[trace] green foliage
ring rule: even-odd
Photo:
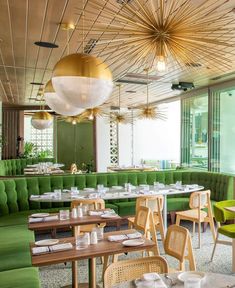
[[[31,142],[25,142],[24,145],[24,150],[23,154],[20,155],[20,158],[41,158],[39,159],[49,158],[53,156],[53,155],[52,151],[48,150],[49,149],[38,151],[37,145]]]

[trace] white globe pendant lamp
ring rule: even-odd
[[[68,116],[74,116],[79,114],[83,112],[85,110],[75,107],[62,99],[62,98],[57,95],[53,87],[52,82],[50,79],[45,86],[44,95],[46,104],[54,111],[59,114],[61,115]]]
[[[36,129],[41,130],[49,128],[52,125],[53,121],[53,117],[48,112],[44,111],[40,111],[33,114],[31,121],[31,125]]]
[[[103,104],[109,97],[113,88],[112,75],[110,70],[107,65],[98,58],[87,54],[77,53],[75,54],[71,54],[61,59],[55,66],[53,70],[52,83],[56,93],[62,100],[71,105],[78,108],[92,108]]]

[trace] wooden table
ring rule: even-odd
[[[211,273],[206,273],[206,277],[205,278],[201,283],[201,288],[226,288],[227,285],[234,285],[235,283],[235,277],[233,276],[223,274]],[[177,284],[171,287],[178,288],[183,288],[185,284],[181,282],[177,279],[177,275],[181,273],[169,273],[171,274],[167,274],[173,279],[173,281]],[[133,288],[137,287],[133,284],[133,281],[130,281],[113,286],[113,288]],[[165,278],[164,275],[160,275],[165,283],[169,285],[170,281]]]
[[[105,223],[109,223],[121,221],[122,219],[121,217],[117,215],[117,217],[113,218],[103,218],[100,216],[86,216],[75,218],[75,219],[70,217],[70,219],[68,220],[62,220],[48,221],[33,223],[28,223],[28,229],[31,230],[36,231],[40,231],[52,229],[65,228],[73,227],[77,226],[94,224]],[[58,215],[59,218],[59,214],[50,214],[53,215]]]
[[[71,242],[73,245],[73,249],[65,251],[50,253],[43,254],[39,255],[32,255],[32,250],[31,251],[32,261],[32,265],[37,267],[50,265],[67,262],[76,262],[77,260],[88,259],[89,263],[89,287],[92,288],[96,287],[96,263],[95,258],[110,255],[132,252],[134,251],[151,250],[155,248],[155,244],[154,242],[143,237],[145,239],[145,243],[141,246],[127,247],[122,245],[122,242],[111,242],[106,239],[109,235],[133,233],[137,230],[130,229],[128,230],[118,231],[106,233],[104,235],[104,240],[100,241],[95,245],[89,245],[88,248],[81,250],[76,250],[75,241],[75,237],[60,239],[60,243],[66,243]],[[72,275],[73,281],[72,288],[78,288],[77,270],[72,269]],[[35,246],[32,242],[31,248]]]

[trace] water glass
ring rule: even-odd
[[[98,242],[99,241],[103,240],[104,236],[104,228],[102,227],[96,227],[92,229],[92,232],[96,232],[97,238]]]
[[[62,195],[61,189],[55,189],[54,192],[56,200],[57,199],[61,199],[61,195]]]
[[[93,245],[98,243],[98,241],[97,232],[92,230],[90,240],[90,244],[92,244]]]
[[[159,182],[154,182],[154,191],[158,191],[159,189]]]
[[[196,277],[192,277],[187,279],[184,281],[184,288],[201,288],[201,279]]]
[[[78,187],[71,187],[71,193],[74,194],[78,194],[79,192],[80,191],[76,188]]]
[[[86,216],[88,215],[88,207],[89,209],[88,205],[82,205],[81,208],[82,206],[83,215]]]
[[[128,191],[129,187],[130,187],[130,183],[125,183],[124,186],[126,191]]]
[[[62,220],[69,220],[70,218],[70,211],[68,210],[60,210],[59,213],[59,219]]]
[[[182,188],[182,181],[177,181],[175,185],[176,189],[178,189]]]
[[[87,235],[83,234],[85,235],[78,235],[76,238],[76,250],[86,249],[88,246],[88,239]]]
[[[74,209],[73,207],[72,211],[71,215],[72,213],[71,217],[75,219],[78,217],[77,209],[75,207]]]
[[[98,192],[102,192],[104,188],[104,185],[102,184],[98,184],[97,187]]]
[[[78,206],[77,209],[77,216],[79,217],[83,217],[83,210],[81,206]]]

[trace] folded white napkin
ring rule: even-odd
[[[143,235],[139,232],[134,232],[136,233],[126,234],[129,239],[134,239],[143,237],[141,236]]]
[[[129,239],[128,238],[127,235],[123,234],[124,235],[112,235],[108,236],[108,240],[112,242],[120,241],[125,240]]]
[[[116,235],[112,235],[108,236],[108,240],[112,242],[125,240],[130,239],[134,239],[143,237],[141,236],[143,235],[139,232],[134,232],[136,233],[124,234]]]
[[[48,246],[43,246],[45,247],[33,247],[32,250],[32,254],[35,255],[45,253],[51,252],[50,251]]]
[[[91,193],[93,194],[89,194],[88,198],[90,199],[94,199],[98,198],[98,194],[96,193]]]
[[[29,223],[34,223],[43,222],[43,218],[29,218]]]
[[[72,243],[65,243],[61,244],[57,244],[49,247],[50,251],[53,252],[65,250],[69,250],[73,248],[73,247]]]
[[[162,279],[161,279],[154,281],[147,281],[143,279],[139,279],[137,283],[136,281],[136,285],[137,287],[154,288],[152,287],[157,288],[167,288],[168,286],[164,283]]]
[[[40,195],[32,195],[31,194],[30,199],[40,198]]]
[[[50,216],[44,217],[44,221],[47,221],[45,222],[50,221],[54,221],[59,219],[58,215],[54,215]]]
[[[104,214],[104,211],[88,211],[88,214],[91,216],[100,216]]]

